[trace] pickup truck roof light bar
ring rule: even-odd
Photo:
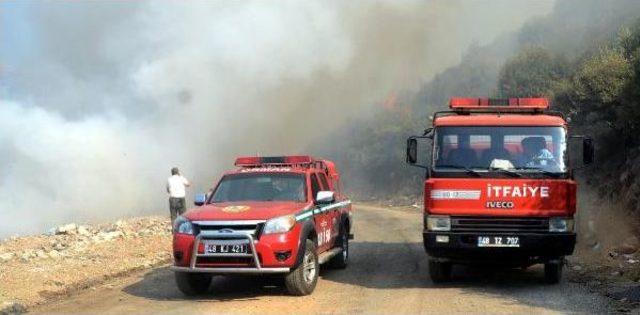
[[[280,166],[302,166],[311,167],[321,161],[316,161],[313,157],[309,156],[304,156],[268,156],[262,157],[258,156],[248,157],[238,157],[235,162],[234,165],[238,167],[257,167]]]

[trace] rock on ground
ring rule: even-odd
[[[6,253],[0,254],[0,262],[6,262],[11,260],[15,257],[15,253],[9,252],[10,253]]]

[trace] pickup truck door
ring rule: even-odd
[[[327,212],[329,221],[330,219],[331,233],[330,231],[331,237],[328,243],[332,244],[331,248],[334,244],[340,231],[340,218],[342,210],[341,208],[333,208]],[[319,173],[318,176],[320,183],[323,187],[323,190],[328,191],[333,191],[335,195],[336,201],[334,202],[338,202],[339,196],[336,190],[331,185],[327,180],[327,176],[323,173]]]
[[[322,205],[316,205],[314,209],[314,222],[316,230],[318,241],[318,253],[324,252],[332,246],[331,239],[331,233],[332,229],[331,225],[332,221],[330,215],[329,216],[330,211],[322,211],[321,209]],[[314,202],[318,192],[323,189],[318,179],[318,175],[316,173],[312,173],[310,177],[311,191]]]

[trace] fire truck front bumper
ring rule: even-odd
[[[470,263],[479,262],[512,264],[513,263],[540,262],[572,254],[576,243],[576,233],[504,233],[496,232],[492,233],[456,232],[437,232],[424,230],[423,234],[424,246],[427,254],[433,258],[460,263]]]

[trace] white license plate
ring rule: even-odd
[[[520,247],[519,237],[507,236],[479,236],[477,240],[477,246],[480,247]]]
[[[224,244],[206,243],[206,254],[224,253],[222,254],[229,253],[231,254],[236,253],[241,253],[245,254],[248,253],[248,244]]]

